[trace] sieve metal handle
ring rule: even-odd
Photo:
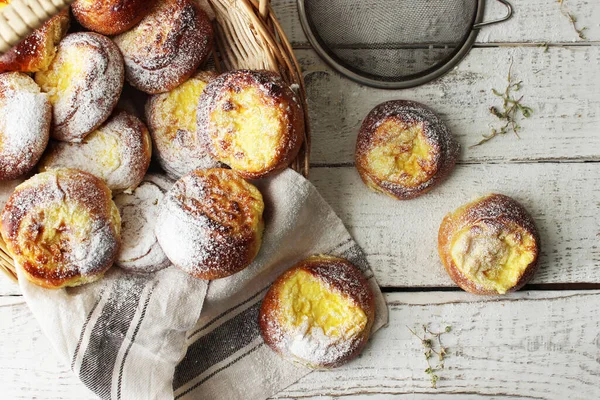
[[[501,3],[505,6],[507,10],[507,14],[503,17],[495,20],[490,21],[486,21],[479,23],[473,25],[473,29],[479,29],[485,26],[487,26],[503,22],[511,18],[513,14],[513,9],[512,4],[505,0],[496,0]]]

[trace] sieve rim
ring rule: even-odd
[[[446,74],[460,62],[468,53],[472,49],[483,22],[486,0],[477,0],[476,9],[469,33],[461,43],[458,50],[453,53],[448,59],[437,64],[412,77],[410,75],[404,79],[396,80],[374,79],[371,74],[355,72],[351,69],[344,66],[345,62],[330,52],[322,45],[321,41],[315,34],[306,13],[305,4],[305,0],[298,0],[297,3],[300,22],[304,32],[310,44],[317,54],[332,68],[344,76],[360,84],[376,88],[385,89],[405,89],[410,88],[424,84],[434,80]]]

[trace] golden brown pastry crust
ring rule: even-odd
[[[367,281],[358,268],[345,259],[324,255],[319,255],[305,259],[284,273],[273,283],[262,302],[259,318],[260,329],[265,343],[276,352],[287,358],[311,368],[331,368],[339,366],[358,356],[368,341],[375,316],[375,306],[373,293]],[[305,357],[300,357],[297,351],[291,349],[293,341],[298,338],[299,334],[284,325],[281,319],[282,307],[281,291],[286,281],[294,276],[300,270],[305,271],[324,283],[325,287],[331,292],[340,294],[349,300],[363,311],[367,319],[364,328],[352,338],[343,338],[341,343],[326,344],[320,343],[325,348],[317,347],[317,351],[305,353]],[[306,336],[313,336],[309,331]]]
[[[149,13],[143,18],[139,24],[129,31],[114,37],[114,41],[120,49],[124,57],[127,81],[133,86],[149,94],[163,93],[172,90],[186,80],[208,56],[212,48],[213,38],[212,26],[207,14],[192,0],[163,0],[157,2]]]
[[[25,74],[17,72],[0,73],[0,180],[11,180],[22,176],[34,168],[48,144],[51,118],[51,105],[46,95],[42,93],[39,88],[31,78]]]
[[[115,44],[108,38],[99,34],[90,32],[68,34],[60,43],[57,54],[47,71],[42,71],[35,74],[35,80],[48,95],[53,106],[53,123],[51,135],[53,139],[71,142],[78,142],[101,125],[110,115],[117,103],[123,87],[124,77],[124,69],[122,56]]]
[[[355,154],[356,167],[364,183],[373,190],[384,193],[399,200],[411,199],[428,192],[445,178],[453,168],[459,155],[460,147],[444,123],[435,113],[425,106],[414,101],[394,100],[379,104],[369,113],[363,122],[358,135]],[[386,164],[396,165],[405,156],[412,154],[415,158],[404,163],[412,163],[416,173],[413,177],[403,167],[399,170],[383,171],[381,166],[370,159],[376,149],[382,149],[379,158],[385,158]],[[415,135],[392,145],[392,141],[399,138],[398,131],[407,132],[413,128]],[[416,156],[417,146],[423,148],[424,155]],[[393,146],[384,151],[385,146]]]
[[[117,256],[120,239],[120,219],[118,211],[111,198],[111,193],[104,182],[90,174],[76,170],[63,169],[36,175],[17,187],[9,199],[2,214],[2,236],[17,265],[23,269],[28,280],[38,285],[48,288],[59,288],[69,286],[75,286],[100,279],[106,270],[111,267]]]
[[[228,169],[216,168],[194,171],[182,177],[163,198],[155,229],[156,236],[163,250],[172,263],[192,276],[203,279],[217,279],[231,275],[247,267],[253,260],[260,249],[264,224],[262,215],[264,208],[262,196],[258,189]]]
[[[50,19],[26,38],[6,53],[0,56],[0,72],[10,71],[29,72],[36,72],[46,70],[54,58],[58,44],[66,34],[69,27],[70,19],[68,8]],[[0,0],[0,5],[3,3],[11,3],[6,0]]]
[[[176,179],[196,169],[216,168],[223,165],[211,156],[198,138],[197,131],[196,111],[200,96],[204,88],[217,74],[211,71],[199,71],[171,92],[150,96],[145,108],[145,113],[153,143],[154,154],[160,165],[168,174]]]
[[[464,290],[475,294],[486,295],[498,295],[498,291],[484,286],[465,275],[454,262],[452,255],[452,247],[455,236],[466,228],[476,227],[482,223],[500,229],[509,229],[515,225],[534,239],[534,247],[528,249],[534,253],[533,259],[526,267],[515,285],[508,289],[506,293],[516,291],[523,287],[534,275],[538,267],[538,258],[540,250],[540,238],[532,218],[522,205],[510,197],[499,194],[490,194],[465,205],[446,216],[443,220],[439,230],[438,239],[438,249],[440,257],[448,274],[456,284]]]
[[[77,0],[72,5],[72,11],[74,16],[83,27],[101,34],[108,35],[114,35],[122,33],[130,29],[138,23],[150,10],[156,0]]]
[[[276,73],[268,71],[258,71],[241,70],[224,73],[208,84],[200,99],[197,118],[199,136],[214,158],[228,165],[245,178],[254,179],[265,177],[286,168],[296,157],[304,139],[304,121],[302,108],[297,97],[292,90]]]
[[[104,180],[110,189],[115,192],[132,191],[141,183],[149,167],[152,151],[151,139],[147,128],[138,118],[124,111],[117,111],[101,126],[95,131],[90,134],[80,143],[71,143],[55,141],[51,142],[39,166],[41,173],[50,169],[69,168],[79,169],[91,173]]]

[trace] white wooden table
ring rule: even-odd
[[[377,333],[360,358],[337,370],[312,373],[277,396],[281,398],[347,398],[474,399],[479,398],[600,399],[600,120],[600,2],[593,0],[567,0],[566,7],[578,17],[578,26],[587,26],[585,42],[578,39],[568,19],[561,13],[556,0],[513,0],[515,15],[510,22],[481,31],[476,47],[454,71],[434,82],[412,90],[384,91],[359,86],[335,74],[310,50],[297,18],[295,0],[274,0],[274,6],[296,48],[306,74],[314,134],[311,178],[366,252],[390,306],[390,325]],[[543,248],[540,269],[532,283],[519,293],[497,298],[476,297],[457,290],[443,270],[436,252],[437,229],[444,214],[474,197],[493,191],[513,196],[529,209],[539,226]],[[371,192],[362,184],[353,165],[353,150],[359,124],[370,109],[382,101],[399,98],[416,100],[432,106],[446,120],[463,147],[460,163],[448,181],[422,198],[401,203]],[[94,399],[65,365],[59,364],[15,286],[3,277],[0,281],[0,399]],[[504,87],[510,58],[514,58],[513,75],[523,82],[524,103],[535,109],[533,117],[522,122],[521,140],[508,134],[477,148],[469,149],[496,122],[487,109],[498,102],[491,89]],[[444,339],[451,352],[436,390],[430,387],[421,346],[406,328],[426,323],[454,328]],[[503,10],[491,4],[488,14]],[[548,50],[538,46],[547,42]]]

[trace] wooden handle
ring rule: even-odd
[[[7,52],[11,48],[29,35],[34,30],[40,27],[47,21],[59,13],[71,4],[75,0],[13,0],[10,4],[0,10],[0,54]]]
[[[259,3],[259,13],[260,15],[263,19],[266,18],[269,12],[269,8],[270,0],[260,0]]]

